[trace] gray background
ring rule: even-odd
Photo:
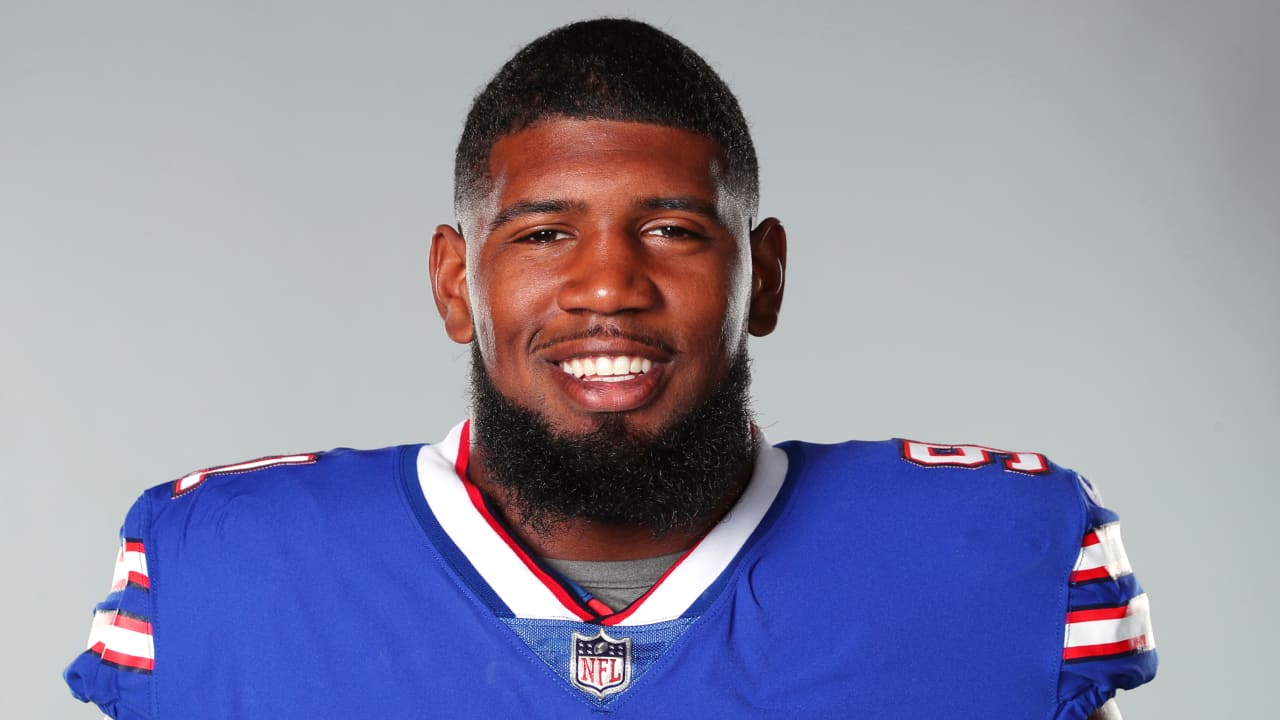
[[[906,437],[1041,451],[1088,474],[1125,518],[1127,547],[1151,598],[1163,664],[1157,683],[1121,698],[1126,718],[1265,717],[1275,668],[1274,439],[1280,432],[1278,240],[1280,213],[1280,2],[824,3],[559,2],[539,9],[486,3],[158,2],[0,3],[0,445],[7,552],[7,648],[0,660],[7,717],[94,717],[68,698],[57,673],[82,648],[92,604],[106,591],[119,522],[137,491],[195,468],[269,453],[438,439],[464,411],[465,350],[446,341],[428,294],[425,253],[433,224],[450,220],[450,157],[471,95],[520,44],[558,23],[607,12],[632,14],[664,26],[707,56],[736,90],[752,122],[763,166],[763,210],[786,221],[792,244],[787,300],[779,332],[754,344],[757,410],[774,440]]]

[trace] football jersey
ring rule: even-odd
[[[1037,454],[907,441],[759,444],[752,478],[737,504],[646,593],[626,608],[610,609],[530,554],[466,475],[469,425],[462,423],[441,444],[289,455],[206,469],[144,492],[126,517],[110,595],[97,606],[87,649],[64,672],[73,694],[120,720],[234,718],[662,717],[1084,718],[1121,688],[1132,688],[1154,677],[1156,656],[1147,603],[1122,548],[1117,517],[1101,506],[1087,481]]]

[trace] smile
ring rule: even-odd
[[[596,382],[618,382],[630,380],[649,371],[653,364],[651,360],[635,356],[619,355],[603,355],[594,357],[577,358],[561,361],[560,366],[565,373],[585,381]]]

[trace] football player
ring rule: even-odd
[[[639,21],[599,20],[568,25],[537,39],[504,65],[472,105],[455,158],[455,222],[435,229],[429,276],[446,334],[472,352],[471,415],[436,445],[279,456],[203,470],[145,492],[126,519],[112,594],[98,607],[88,649],[66,671],[73,692],[118,718],[295,717],[654,716],[948,718],[1114,718],[1113,694],[1153,678],[1156,662],[1146,600],[1123,552],[1117,519],[1083,478],[1034,452],[910,441],[771,444],[751,421],[747,338],[771,333],[779,319],[786,267],[786,232],[778,219],[759,217],[756,155],[738,101],[703,59],[675,39]]]

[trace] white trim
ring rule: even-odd
[[[1139,647],[1144,650],[1154,649],[1155,645],[1150,619],[1149,599],[1145,593],[1134,597],[1129,601],[1125,615],[1121,618],[1067,623],[1064,641],[1064,648],[1109,644],[1139,638],[1145,638]]]
[[[419,454],[417,465],[420,486],[433,515],[448,535],[490,587],[517,617],[542,619],[579,620],[524,564],[520,558],[492,528],[471,502],[464,485],[456,474],[455,467],[463,423],[459,423],[440,444],[424,446]]]
[[[1121,539],[1120,525],[1117,521],[1093,529],[1092,532],[1098,537],[1098,543],[1081,547],[1075,568],[1076,572],[1104,567],[1113,579],[1132,574],[1132,569]]]
[[[100,642],[110,651],[139,658],[154,660],[155,655],[152,635],[115,625],[117,611],[99,611],[95,613],[87,647],[92,648]]]
[[[145,552],[126,550],[126,541],[122,539],[119,553],[113,571],[111,588],[123,588],[127,583],[130,572],[149,578],[146,561]]]
[[[769,444],[762,432],[756,431],[759,445],[752,477],[745,491],[731,510],[657,587],[632,614],[616,626],[643,625],[679,618],[699,596],[717,579],[743,547],[773,503],[786,476],[789,459],[784,451]]]
[[[246,472],[277,465],[302,464],[314,462],[315,456],[311,454],[296,454],[292,455],[265,457],[229,465],[212,467],[193,472],[179,479],[175,486],[175,494],[184,494],[204,481],[208,476]]]
[[[420,487],[436,520],[483,579],[518,618],[579,620],[526,565],[474,506],[455,470],[462,427],[459,423],[439,444],[426,446],[419,453],[417,468]],[[748,540],[772,505],[786,476],[788,461],[785,451],[769,445],[762,432],[757,431],[758,449],[753,475],[744,493],[730,511],[632,613],[614,626],[635,626],[679,618],[723,572]]]

